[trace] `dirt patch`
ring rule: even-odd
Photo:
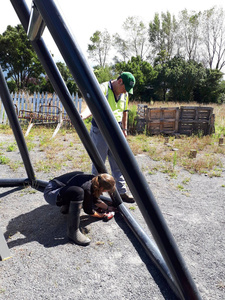
[[[154,266],[133,234],[120,215],[106,223],[100,220],[96,220],[83,214],[81,218],[81,226],[91,240],[90,246],[82,247],[69,243],[66,234],[66,217],[60,214],[58,208],[47,205],[41,192],[28,188],[22,189],[14,188],[0,188],[1,231],[5,234],[12,258],[0,263],[1,276],[0,287],[0,299],[95,299],[144,300],[175,299],[170,289],[159,272]],[[157,164],[145,155],[138,155],[136,159],[146,178],[167,223],[176,241],[182,255],[203,299],[225,299],[225,264],[224,260],[225,244],[224,229],[225,169],[219,177],[210,178],[204,175],[191,174],[183,170],[177,170],[178,178],[172,178],[165,174],[159,172],[151,173],[147,171]],[[26,178],[26,173],[22,165],[14,171],[7,165],[0,164],[1,178]],[[151,238],[151,234],[144,221],[137,204],[125,204],[137,221]],[[72,166],[68,165],[61,170],[51,173],[37,172],[37,178],[47,180],[57,174],[71,171]],[[20,160],[19,152],[6,152],[6,144],[2,144],[1,155],[11,155],[10,159]],[[13,137],[3,135],[0,140],[11,143]],[[31,152],[31,160],[44,154]]]

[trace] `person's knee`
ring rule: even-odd
[[[60,206],[68,204],[72,201],[83,201],[84,197],[84,192],[82,188],[76,186],[72,186],[66,187],[68,186],[64,187],[60,190],[60,191],[57,198],[57,205]]]

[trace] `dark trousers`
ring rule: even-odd
[[[56,205],[58,206],[67,205],[71,202],[69,201],[83,201],[84,197],[84,191],[81,187],[75,186],[66,186],[61,188],[59,193],[57,197],[57,200]]]

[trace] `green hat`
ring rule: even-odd
[[[122,79],[125,86],[126,91],[131,94],[133,94],[133,88],[135,84],[135,79],[133,75],[129,72],[123,72],[120,76]]]

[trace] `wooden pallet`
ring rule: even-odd
[[[146,105],[138,105],[137,116],[135,120],[135,124],[134,129],[139,133],[144,132],[145,127],[148,134],[184,134],[188,135],[201,133],[201,134],[205,135],[213,133],[215,131],[214,126],[215,116],[213,113],[213,107],[183,106],[179,107],[159,108],[146,108]]]
[[[204,135],[210,134],[213,132],[214,124],[213,108],[209,107],[193,107],[182,106],[180,109],[179,134],[186,134],[188,135],[200,133]]]
[[[148,134],[158,134],[162,133],[167,134],[173,134],[178,132],[179,116],[179,109],[180,108],[177,107],[173,108],[148,108],[146,112],[146,121],[147,127],[146,125],[146,130]]]

